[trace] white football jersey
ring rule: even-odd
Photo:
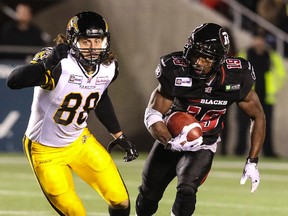
[[[68,58],[61,60],[62,72],[56,86],[53,90],[45,90],[38,86],[34,88],[34,94],[30,117],[26,133],[26,135],[29,139],[48,146],[57,147],[67,146],[78,138],[87,124],[88,112],[95,108],[103,93],[113,79],[115,75],[116,64],[113,62],[108,66],[101,64],[99,71],[87,78],[84,74],[74,58],[69,53]]]

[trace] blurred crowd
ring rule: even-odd
[[[0,37],[0,45],[9,45],[11,49],[11,52],[1,53],[1,58],[26,58],[29,53],[22,49],[23,50],[16,49],[16,52],[12,52],[12,46],[44,46],[48,44],[50,40],[50,35],[44,31],[38,26],[33,22],[34,15],[33,10],[30,4],[24,3],[20,3],[16,5],[15,9],[12,9],[16,11],[12,14],[10,14],[10,19],[1,26]]]
[[[242,28],[243,28],[252,34],[252,40],[250,46],[246,49],[239,51],[235,45],[232,32],[230,31],[231,46],[230,55],[242,57],[250,61],[253,66],[257,78],[254,88],[258,95],[266,116],[266,136],[263,148],[263,155],[269,157],[278,157],[278,155],[275,147],[273,129],[275,126],[274,114],[277,101],[277,96],[284,86],[286,82],[286,71],[283,58],[288,57],[288,46],[286,43],[284,57],[275,51],[276,41],[276,37],[257,23],[254,22],[242,14]],[[238,0],[238,2],[256,14],[262,17],[279,29],[288,33],[288,27],[287,23],[288,19],[288,0]],[[237,130],[236,133],[235,147],[233,150],[233,154],[238,155],[244,155],[247,151],[249,140],[250,120],[236,107]],[[231,20],[233,19],[233,12],[226,3],[220,0],[201,0],[202,3],[211,8],[219,12]],[[230,132],[229,119],[227,119],[225,128],[222,135],[222,147],[220,152],[223,156],[227,154],[228,144],[227,139]],[[232,118],[229,114],[228,118]]]
[[[262,17],[276,27],[285,32],[288,33],[288,24],[287,26],[288,18],[288,0],[236,0],[241,4],[256,14]],[[233,10],[229,8],[229,6],[221,0],[200,0],[200,2],[213,9],[219,12],[231,20],[233,19]],[[258,30],[260,26],[256,23],[247,17],[243,15],[242,18],[242,27],[253,34],[255,34]],[[265,37],[270,46],[275,48],[276,44],[276,40],[274,35],[270,32],[266,31]],[[285,44],[285,56],[288,57],[288,44]]]

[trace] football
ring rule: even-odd
[[[194,123],[198,123],[198,120],[197,122],[196,118],[189,114],[184,112],[174,112],[167,118],[166,123],[167,127],[173,138],[179,135],[181,132],[184,126],[190,125],[190,124]],[[202,131],[201,127],[195,127],[188,132],[187,137],[187,141],[192,141],[202,136]]]

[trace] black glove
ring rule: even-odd
[[[44,66],[46,70],[53,70],[63,58],[67,58],[69,48],[68,44],[64,43],[61,43],[52,48],[52,52],[44,61]]]
[[[135,148],[135,146],[129,141],[128,141],[127,137],[123,134],[116,139],[114,141],[110,142],[107,148],[107,149],[110,154],[112,150],[116,145],[126,152],[126,156],[123,158],[125,162],[127,162],[131,161],[135,159],[139,156],[139,154]]]

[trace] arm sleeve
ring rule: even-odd
[[[121,131],[120,125],[117,118],[114,110],[113,105],[108,94],[108,90],[106,89],[97,105],[95,109],[95,113],[97,117],[100,121],[107,129],[110,133],[115,134]]]
[[[34,64],[30,64],[23,66],[22,66],[15,68],[9,76],[7,80],[7,86],[12,89],[19,89],[27,87],[38,86],[42,85],[46,83],[46,78],[45,71],[44,67],[42,63],[38,63]]]

